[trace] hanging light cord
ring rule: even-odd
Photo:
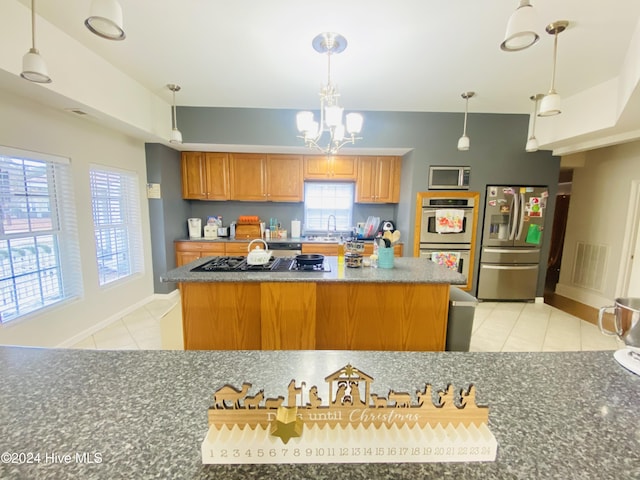
[[[36,51],[35,42],[35,0],[32,0],[31,5],[31,19],[32,27],[31,31],[32,37],[32,50]]]
[[[549,92],[551,94],[556,94],[555,87],[556,66],[557,60],[557,51],[558,37],[559,31],[558,33],[557,29],[554,35],[554,45],[553,62],[552,71],[551,84],[551,88]]]
[[[175,89],[176,88],[172,89],[173,99],[173,104],[172,108],[173,112],[173,129],[175,130],[177,129],[176,114],[176,108],[175,93]]]
[[[467,116],[468,112],[468,104],[469,96],[467,95],[465,95],[466,102],[465,105],[464,126],[463,124],[463,136],[466,136]]]

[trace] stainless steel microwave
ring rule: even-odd
[[[437,189],[452,190],[461,189],[469,189],[470,170],[470,166],[430,166],[429,169],[428,188],[436,190]]]

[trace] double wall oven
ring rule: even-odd
[[[463,195],[459,194],[453,195],[441,192],[436,196],[422,196],[421,203],[420,241],[419,245],[420,255],[454,270],[464,275],[468,280],[465,289],[471,289],[472,250],[475,234],[477,196],[473,194]]]

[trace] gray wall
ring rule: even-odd
[[[469,114],[467,132],[471,140],[471,149],[466,152],[459,152],[456,147],[462,131],[463,113],[371,112],[364,112],[363,140],[356,145],[361,148],[406,148],[412,150],[403,157],[400,202],[397,206],[356,206],[357,222],[369,215],[379,215],[385,219],[395,219],[397,226],[403,233],[406,255],[412,255],[416,194],[427,189],[428,165],[471,165],[471,190],[480,192],[482,206],[487,185],[549,185],[549,195],[537,296],[543,295],[546,266],[559,171],[559,159],[546,152],[526,153],[524,149],[528,130],[529,115],[486,114]],[[179,126],[185,143],[255,145],[297,147],[302,146],[295,127],[295,110],[189,107],[178,107]],[[189,213],[181,212],[179,216],[164,216],[165,221],[184,225],[189,215],[205,218],[209,215],[223,215],[226,224],[241,214],[256,214],[264,218],[277,217],[288,229],[288,221],[295,217],[302,218],[302,206],[297,204],[269,204],[234,202],[203,202],[191,201]],[[477,241],[473,291],[475,293],[480,250]],[[179,189],[179,175],[172,179]],[[478,240],[481,236],[481,225],[479,225]],[[484,212],[481,206],[480,220]]]
[[[190,213],[190,203],[182,199],[181,182],[180,153],[163,145],[157,144],[145,144],[147,183],[157,183],[161,185],[161,199],[148,199],[152,246],[152,259],[155,293],[168,293],[177,288],[175,284],[160,283],[160,275],[176,267],[173,240],[184,238],[187,232],[186,221]]]

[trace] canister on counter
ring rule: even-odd
[[[362,267],[362,262],[363,258],[362,254],[350,252],[346,252],[348,253],[345,253],[345,262],[347,267],[353,268],[357,268]]]

